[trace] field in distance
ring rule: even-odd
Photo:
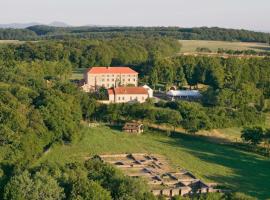
[[[219,48],[222,48],[228,50],[246,50],[265,51],[270,51],[270,47],[269,44],[263,43],[242,42],[236,42],[220,41],[216,41],[198,40],[179,40],[179,41],[182,45],[181,52],[179,53],[192,53],[196,52],[196,49],[199,48],[209,48],[211,51],[216,52],[217,52]]]
[[[151,153],[165,156],[170,162],[172,166],[177,168],[181,167],[190,171],[199,178],[207,182],[212,182],[221,183],[231,188],[257,197],[260,199],[265,199],[270,197],[270,181],[270,174],[269,170],[270,160],[264,157],[251,153],[243,151],[227,145],[214,143],[204,137],[188,135],[179,133],[173,134],[169,138],[166,134],[150,130],[144,134],[139,136],[130,135],[114,129],[102,125],[95,128],[90,128],[86,127],[81,130],[83,136],[79,142],[69,145],[59,144],[52,147],[50,151],[43,156],[36,165],[43,163],[59,163],[63,164],[75,161],[81,162],[87,157],[99,154],[137,153]]]
[[[24,43],[24,41],[14,40],[0,40],[0,44],[19,44]]]

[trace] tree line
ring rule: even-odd
[[[5,40],[11,39],[22,40],[58,39],[76,38],[95,39],[100,39],[105,38],[109,39],[119,37],[134,37],[138,38],[143,37],[152,37],[161,36],[172,37],[176,39],[195,40],[210,40],[231,41],[254,42],[262,42],[267,43],[269,42],[270,34],[268,33],[257,32],[245,30],[229,29],[214,27],[185,28],[173,27],[55,27],[40,25],[29,27],[26,29],[0,29],[0,39]]]
[[[119,37],[109,40],[85,40],[81,39],[77,40],[72,39],[72,40],[57,41],[53,40],[51,41],[29,42],[22,44],[14,44],[4,45],[0,47],[0,59],[5,60],[28,61],[42,60],[49,61],[60,61],[67,60],[72,63],[74,68],[84,68],[93,66],[128,65],[136,66],[148,62],[149,59],[152,59],[158,56],[164,57],[173,55],[180,51],[181,46],[175,39],[156,37],[152,37],[140,39]]]

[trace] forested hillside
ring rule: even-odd
[[[65,27],[65,28],[45,26],[37,25],[39,26],[33,26],[26,29],[0,29],[0,39],[5,40],[15,39],[20,40],[35,40],[46,39],[83,38],[100,38],[113,38],[121,36],[144,37],[157,36],[161,36],[172,37],[176,39],[195,40],[209,40],[232,41],[255,42],[262,42],[267,43],[269,42],[270,34],[245,30],[227,29],[215,27],[211,28],[204,27],[198,28],[190,28],[168,27]]]
[[[57,144],[69,145],[75,143],[83,137],[80,131],[83,122],[95,121],[108,123],[112,124],[132,120],[142,120],[158,125],[163,124],[175,127],[182,127],[189,133],[195,134],[198,130],[209,130],[213,128],[252,126],[265,124],[265,112],[269,111],[266,100],[270,98],[270,77],[269,58],[254,58],[248,59],[181,56],[176,55],[181,47],[175,38],[159,37],[144,37],[118,37],[110,39],[83,39],[47,40],[36,42],[26,42],[22,44],[6,44],[0,46],[0,199],[40,199],[47,196],[43,199],[142,199],[155,199],[142,181],[128,178],[110,166],[105,165],[96,159],[80,163],[71,163],[60,166],[51,164],[35,165],[38,158],[47,153],[51,147]],[[205,85],[202,102],[163,102],[155,103],[151,101],[144,104],[134,104],[104,105],[97,102],[98,95],[84,93],[74,84],[70,80],[73,69],[100,65],[107,66],[125,65],[130,66],[140,72],[141,83],[146,83],[155,88],[162,84],[166,89],[173,85],[195,87],[199,84]]]

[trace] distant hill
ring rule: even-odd
[[[18,29],[22,29],[32,26],[40,25],[40,23],[33,22],[31,23],[16,23],[4,24],[0,24],[0,28],[11,28]]]
[[[0,24],[0,28],[5,28],[5,29],[9,28],[18,29],[23,29],[33,26],[42,25],[56,27],[71,27],[71,25],[69,25],[63,22],[55,21],[49,24],[44,24],[36,22],[26,23],[16,23],[4,24]]]
[[[55,21],[49,24],[48,25],[48,26],[59,27],[71,27],[73,26],[69,25],[66,23],[58,21]]]

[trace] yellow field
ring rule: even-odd
[[[236,42],[218,41],[196,40],[180,40],[178,41],[182,44],[181,53],[192,53],[197,51],[195,50],[199,47],[200,48],[206,47],[204,48],[209,48],[211,51],[216,52],[220,48],[231,50],[246,50],[265,51],[270,51],[270,47],[269,44],[263,43],[240,42]]]
[[[0,40],[0,44],[14,44],[25,43],[23,41],[15,40]]]

